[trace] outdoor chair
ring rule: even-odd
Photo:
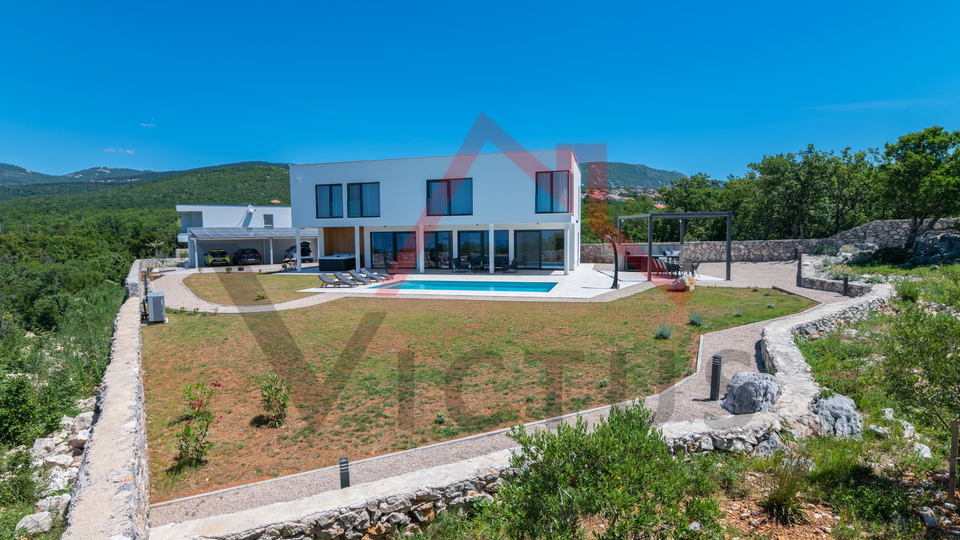
[[[692,267],[691,271],[691,275],[693,275],[698,278],[701,277],[698,272],[698,269],[702,261],[698,260],[692,260],[691,263]]]
[[[371,280],[366,280],[366,282],[354,279],[346,276],[341,272],[334,272],[334,276],[340,280],[347,283],[351,283],[355,285],[362,285],[374,282]]]
[[[321,282],[321,287],[333,286],[334,287],[346,286],[349,287],[355,287],[356,285],[350,282],[343,281],[338,279],[336,280],[332,279],[326,274],[319,274],[319,278]]]
[[[470,266],[468,262],[462,261],[454,260],[450,262],[454,272],[460,272],[465,273],[469,270]]]
[[[373,276],[367,277],[362,275],[355,270],[348,270],[347,274],[351,277],[366,284],[384,281],[384,279],[378,278]]]
[[[510,272],[514,273],[518,273],[518,262],[515,257],[508,265],[503,266],[502,271],[504,273]]]
[[[693,276],[694,274],[693,260],[688,260],[683,261],[680,273],[682,275],[689,275]]]
[[[378,280],[380,281],[393,279],[394,276],[388,273],[386,274],[381,274],[368,270],[364,267],[361,267],[360,270],[361,274],[375,279],[382,278]]]

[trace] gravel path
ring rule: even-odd
[[[723,357],[723,379],[721,393],[730,376],[738,372],[758,370],[760,333],[768,321],[704,335],[701,343],[701,370],[662,394],[646,398],[646,405],[655,412],[657,423],[727,415],[718,403],[709,401],[709,359],[717,353]],[[326,468],[153,505],[149,514],[152,526],[239,511],[277,502],[290,501],[339,487],[339,473],[336,465]],[[417,470],[454,462],[516,446],[503,430],[478,435],[351,463],[350,473],[353,484],[371,482]],[[796,262],[733,263],[731,282],[702,282],[700,286],[749,287],[775,287],[825,303],[843,300],[839,294],[796,287]],[[182,285],[182,278],[192,272],[176,272],[153,282],[154,290],[164,291],[168,306],[218,308],[219,313],[237,313],[299,308],[333,300],[347,295],[324,293],[274,306],[260,306],[238,309],[232,306],[217,306],[199,300]],[[578,301],[609,301],[648,289],[655,284],[643,284],[611,292],[596,298]],[[715,276],[725,275],[724,263],[703,263],[699,273]],[[580,413],[592,422],[605,415],[609,406]],[[552,419],[530,425],[554,426],[558,420]],[[497,298],[497,300],[530,300]]]

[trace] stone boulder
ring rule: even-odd
[[[759,456],[768,456],[779,452],[788,453],[790,449],[784,445],[778,434],[776,432],[772,432],[767,440],[760,443],[756,446],[754,453]]]
[[[71,427],[71,431],[74,435],[81,431],[90,429],[92,425],[94,416],[94,412],[85,412],[76,416]]]
[[[15,525],[15,530],[23,529],[27,534],[38,534],[48,532],[52,527],[52,517],[50,512],[41,512],[25,516]]]
[[[819,431],[821,435],[832,435],[840,437],[859,437],[863,430],[862,417],[857,411],[854,401],[846,396],[837,394],[825,399],[816,399],[812,406],[813,412],[817,414],[821,424]]]
[[[57,514],[62,517],[66,514],[71,498],[71,494],[64,494],[62,495],[46,497],[37,502],[35,506],[36,513],[49,512],[53,514]]]
[[[685,292],[689,290],[686,284],[680,281],[674,281],[667,286],[667,291],[674,292]]]
[[[722,403],[724,409],[734,414],[747,414],[770,410],[782,393],[782,388],[774,376],[766,373],[745,372],[734,375],[726,388],[727,393]]]

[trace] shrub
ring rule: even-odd
[[[264,379],[260,386],[261,406],[267,418],[267,424],[271,427],[278,427],[282,426],[285,420],[290,399],[289,393],[290,389],[290,383],[281,379],[276,373],[272,373]]]
[[[445,412],[441,411],[436,414],[434,421],[435,424],[442,425],[446,424],[447,420],[447,418]]]
[[[917,282],[908,278],[901,278],[895,281],[894,286],[898,296],[902,300],[906,302],[915,303],[920,297],[920,287]]]
[[[847,244],[840,247],[839,250],[840,253],[846,253],[850,254],[858,252],[857,251],[857,250],[853,245]]]
[[[773,302],[768,302],[766,305],[767,308],[773,308],[775,307],[775,303]]]
[[[229,267],[225,267],[225,272],[228,273],[232,272],[233,268],[228,266]]]
[[[776,519],[783,524],[798,522],[803,517],[800,493],[806,486],[807,471],[804,467],[806,460],[798,457],[781,459],[778,455],[770,472],[771,484],[765,497],[758,503]]]
[[[829,278],[835,280],[842,280],[845,274],[852,281],[859,279],[859,277],[850,266],[843,264],[832,267],[826,274]]]
[[[25,503],[34,503],[39,497],[44,478],[38,469],[32,467],[31,463],[32,457],[28,450],[21,448],[0,455],[0,476],[3,480],[0,484],[0,506],[10,506]]]
[[[671,335],[671,328],[666,325],[662,325],[657,331],[655,335],[655,339],[669,339]]]
[[[742,312],[738,310],[739,311],[735,311],[733,314],[734,317],[742,317]]]
[[[258,291],[255,298],[258,301],[266,299],[266,293],[263,291]]]
[[[49,385],[38,389],[34,378],[24,374],[0,377],[0,445],[32,444],[33,439],[41,436],[57,427],[57,404],[41,397],[51,393],[56,388]]]
[[[871,275],[864,279],[864,282],[868,284],[879,284],[885,282],[885,278],[881,275]]]
[[[182,391],[185,414],[181,418],[185,423],[176,435],[178,452],[174,469],[181,469],[187,467],[198,467],[206,463],[206,456],[214,442],[206,441],[211,425],[218,425],[222,416],[214,416],[210,407],[215,389],[221,387],[220,383],[215,381],[209,384],[202,382],[184,387]]]
[[[507,537],[532,539],[583,538],[582,522],[589,518],[600,518],[606,527],[600,538],[715,538],[721,535],[716,501],[703,495],[688,467],[671,456],[661,434],[652,425],[651,412],[637,402],[623,408],[616,407],[589,432],[586,421],[579,416],[574,424],[560,423],[555,432],[540,429],[529,434],[521,427],[512,428],[510,435],[521,447],[510,459],[517,471],[517,475],[505,477],[501,488],[499,510]],[[692,536],[690,527],[693,522],[698,522],[702,528]]]
[[[688,323],[689,325],[698,327],[703,326],[704,321],[702,315],[698,313],[688,315]]]
[[[768,291],[764,291],[763,296],[770,296],[772,294],[770,290],[766,290]]]
[[[202,416],[212,414],[209,412],[212,399],[215,389],[221,386],[219,382],[208,384],[204,382],[200,382],[191,385],[185,386],[182,391],[182,398],[184,402],[184,417],[190,420],[195,420]]]
[[[872,253],[871,260],[876,263],[894,265],[900,265],[906,263],[913,255],[913,250],[902,247],[880,247]]]
[[[841,250],[836,246],[816,246],[810,250],[811,254],[818,255],[836,256]]]

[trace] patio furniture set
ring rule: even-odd
[[[489,270],[489,257],[475,256],[469,257],[462,257],[459,261],[455,259],[451,261],[451,267],[454,273],[471,271],[475,273]],[[505,256],[494,257],[494,271],[499,270],[505,273],[509,272],[518,273],[518,262],[516,258],[511,261]]]

